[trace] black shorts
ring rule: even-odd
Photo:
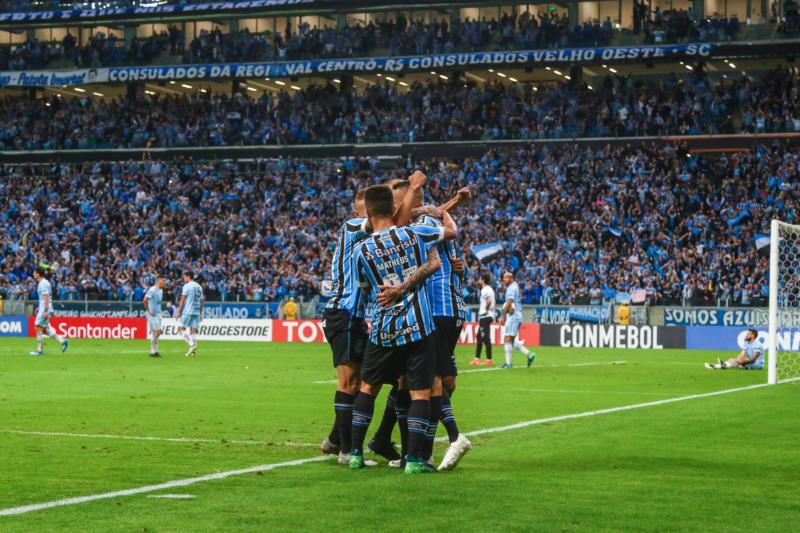
[[[491,326],[494,319],[490,316],[486,316],[479,318],[478,343],[479,342],[483,341],[484,343],[491,344]]]
[[[457,376],[457,366],[454,352],[458,342],[464,322],[461,319],[453,317],[434,317],[434,322],[436,330],[434,335],[436,340],[435,343],[437,366],[436,372],[439,377],[446,377]]]
[[[362,363],[368,339],[368,331],[366,323],[363,319],[354,317],[344,310],[330,310],[326,309],[323,314],[323,330],[332,350],[334,367],[351,362]]]
[[[435,341],[431,335],[420,341],[397,347],[384,347],[369,342],[367,348],[362,369],[362,380],[371,385],[390,384],[395,385],[399,377],[405,375],[408,390],[423,390],[432,388],[436,374]]]

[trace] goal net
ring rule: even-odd
[[[771,224],[770,241],[768,363],[768,381],[773,384],[784,381],[800,379],[800,226],[773,220]]]

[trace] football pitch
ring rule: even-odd
[[[765,385],[765,371],[706,371],[701,364],[713,356],[705,352],[538,348],[535,366],[528,370],[518,352],[512,371],[469,367],[472,347],[458,348],[460,375],[453,403],[461,431],[469,434],[474,446],[454,472],[410,477],[385,465],[353,472],[319,455],[318,444],[328,434],[333,418],[334,374],[327,345],[201,342],[198,358],[187,360],[183,342],[161,342],[162,359],[147,358],[147,341],[74,340],[65,355],[50,341],[43,357],[28,357],[34,340],[1,339],[0,356],[0,531],[273,531],[277,530],[382,531],[446,530],[451,531],[738,530],[793,531],[800,521],[797,474],[800,470],[800,384]],[[377,428],[386,391],[382,392],[369,435]],[[438,442],[433,456],[440,460],[446,443]],[[502,348],[496,347],[495,360],[502,359]]]

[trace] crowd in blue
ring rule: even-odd
[[[763,304],[767,288],[767,258],[756,248],[755,235],[766,232],[771,218],[795,221],[800,195],[800,150],[778,142],[719,157],[692,153],[680,144],[581,148],[575,145],[491,150],[477,159],[408,161],[407,167],[390,172],[380,170],[378,159],[328,160],[277,160],[254,163],[188,161],[26,165],[7,165],[0,172],[0,281],[0,295],[7,299],[32,298],[35,286],[29,275],[36,264],[49,266],[58,299],[138,300],[159,272],[176,281],[185,268],[195,271],[210,300],[271,301],[291,294],[306,300],[320,295],[341,223],[351,215],[354,190],[422,168],[429,176],[427,201],[436,204],[466,185],[476,193],[473,203],[454,212],[461,231],[459,245],[469,265],[464,286],[468,301],[475,301],[478,275],[489,272],[497,281],[504,270],[514,270],[523,288],[524,302],[558,304],[599,303],[619,292],[644,293],[652,303],[704,305],[722,303],[741,305]],[[500,241],[502,252],[482,263],[472,252],[473,246]]]

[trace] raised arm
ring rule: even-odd
[[[437,208],[442,211],[448,212],[452,209],[461,205],[467,204],[472,197],[471,189],[464,187],[457,192],[455,196]]]
[[[379,285],[381,291],[376,298],[378,305],[385,308],[394,304],[405,294],[413,290],[424,282],[435,272],[441,267],[441,260],[439,256],[437,248],[434,247],[429,250],[426,262],[416,269],[414,273],[404,280],[402,284],[398,286]]]
[[[410,223],[414,207],[417,200],[417,196],[427,180],[427,176],[417,169],[409,178],[409,186],[401,204],[396,210],[393,217],[394,224],[401,227],[406,226]]]
[[[451,240],[455,239],[458,233],[458,230],[454,220],[446,210],[442,212],[443,215],[442,222],[444,229],[444,240]]]

